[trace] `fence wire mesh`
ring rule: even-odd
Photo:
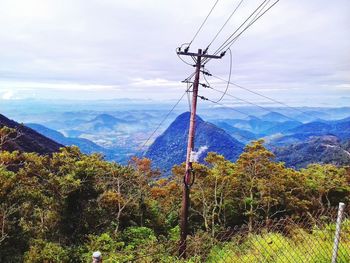
[[[298,216],[287,216],[279,218],[251,222],[251,224],[245,224],[225,229],[214,233],[198,230],[188,237],[186,253],[186,259],[177,257],[178,249],[178,245],[177,241],[164,239],[151,244],[151,243],[142,249],[132,251],[127,259],[123,256],[124,260],[118,261],[116,258],[114,262],[190,262],[194,263],[205,262],[216,262],[223,263],[230,262],[251,263],[258,262],[291,263],[316,262],[314,263],[332,262],[332,256],[333,252],[337,215],[338,208],[330,208],[313,213],[305,213]],[[336,261],[333,262],[350,262],[350,216],[349,209],[345,209],[343,216]]]

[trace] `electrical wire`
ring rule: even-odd
[[[278,0],[277,0],[260,15],[249,23],[247,27],[242,31],[229,43],[228,48],[230,48],[244,32],[258,20],[274,6],[280,1]],[[258,11],[260,12],[263,10]],[[226,46],[227,48],[227,45]]]
[[[195,57],[193,56],[191,56],[192,59],[194,63],[195,64],[191,66],[193,66],[197,64],[197,61]]]
[[[231,107],[227,106],[222,103],[217,102],[203,96],[198,95],[199,98],[203,100],[208,101],[215,104],[225,107],[232,109],[234,111],[247,116],[251,116],[250,115],[244,112]]]
[[[163,124],[170,115],[181,101],[191,87],[192,85],[190,87],[186,89],[186,90],[179,99],[169,111],[164,117],[161,121],[156,128],[147,139],[137,150],[137,152],[139,152],[146,146],[149,141]],[[145,152],[144,150],[142,153],[142,156],[144,156]]]
[[[225,104],[214,101],[210,99],[206,98],[202,96],[198,96],[199,98],[203,100],[208,101],[214,104],[219,105],[222,107],[226,108],[239,113],[246,116],[250,117],[250,115],[242,111],[240,111],[230,106],[225,105]],[[249,138],[247,137],[240,133],[241,134],[238,134],[240,137],[248,141],[251,141],[255,139]]]
[[[212,7],[210,11],[203,22],[202,23],[200,27],[199,28],[190,42],[188,46],[188,48],[190,47],[192,43],[195,39],[204,25],[214,9],[217,4],[219,0],[216,0],[216,1]]]
[[[209,44],[208,45],[206,49],[207,50],[208,50],[212,43],[216,40],[218,36],[222,31],[226,25],[230,20],[235,13],[238,9],[244,0],[241,0],[234,10],[232,12],[228,18],[220,29]]]
[[[223,99],[227,92],[230,84],[232,72],[232,52],[230,48],[227,50],[229,50],[230,56],[230,63],[229,78],[227,82],[226,88],[223,94],[222,95],[216,102],[220,102]]]
[[[192,73],[184,80],[181,82],[185,82],[185,83],[190,81],[193,77],[195,74],[195,72]]]
[[[205,101],[208,101],[212,103],[220,106],[231,110],[246,116],[250,117],[251,115],[242,111],[238,110],[237,109],[219,102],[214,101],[208,98],[201,96],[197,96],[201,99]],[[272,111],[259,105],[242,99],[228,94],[226,95],[231,96],[237,99],[248,103],[263,109],[267,110],[268,112],[272,112]],[[238,135],[249,141],[253,140],[250,138],[248,138],[241,134]],[[283,114],[285,117],[291,120],[299,122],[298,120],[294,119]]]
[[[191,112],[192,111],[191,106],[191,102],[189,90],[190,90],[190,84],[188,81],[187,86],[187,91],[186,89],[188,104],[189,108],[189,112]]]
[[[193,67],[193,64],[190,63],[186,61],[178,54],[178,49],[180,48],[176,48],[175,51],[179,59],[184,63],[192,67]],[[180,45],[182,46],[185,44]]]
[[[237,84],[230,81],[229,83],[239,88],[247,91],[251,93],[259,96],[269,100],[275,103],[282,105],[286,107],[295,110],[293,111],[297,111],[307,116],[312,116],[300,110],[285,103],[272,98],[257,92],[242,86]],[[220,77],[216,76],[212,74],[211,75],[211,76],[224,82],[226,82],[228,81]]]
[[[220,53],[221,48],[224,46],[225,46],[226,43],[230,41],[230,40],[249,20],[263,5],[264,3],[268,1],[269,0],[264,0],[248,17],[229,37],[225,40],[223,44],[221,44],[221,46],[213,53],[216,54]]]
[[[229,93],[224,94],[229,97],[233,98],[246,103],[260,108],[268,112],[272,112],[270,113],[274,112],[269,109],[260,105],[249,101],[233,95]],[[286,118],[292,121],[294,121],[299,122],[299,121],[291,117],[287,116],[284,114],[283,114]],[[225,92],[219,90],[212,87],[209,88],[211,89],[222,94]]]
[[[243,33],[257,21],[265,14],[274,6],[280,1],[278,0],[277,0],[271,5],[261,14],[260,14],[266,7],[271,0],[264,0],[248,17],[220,46],[214,53],[214,55],[219,55],[217,54],[221,53],[225,54],[228,49],[232,46]],[[239,34],[235,36],[235,34],[250,20],[251,20],[248,24]],[[212,58],[209,58],[204,61],[204,65],[208,63],[211,59]]]
[[[253,21],[255,21],[262,11],[263,10],[264,10],[266,6],[270,3],[271,0],[268,0],[264,5],[258,12],[254,17],[250,23],[249,24],[249,25],[253,23]]]
[[[203,75],[202,75],[204,79],[208,86],[208,87],[212,87],[211,86],[206,77],[204,73]]]

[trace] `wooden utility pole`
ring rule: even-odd
[[[178,52],[179,55],[195,56],[197,58],[195,76],[193,87],[192,100],[190,120],[187,148],[186,163],[185,173],[183,183],[183,189],[182,202],[180,228],[181,231],[180,236],[179,252],[179,256],[185,258],[186,256],[186,241],[188,233],[188,213],[190,201],[190,189],[193,170],[192,165],[193,159],[192,161],[194,147],[195,131],[196,115],[198,92],[199,83],[201,68],[202,66],[201,61],[203,57],[212,58],[221,58],[221,56],[216,56],[203,54],[200,48],[197,53],[182,52]]]

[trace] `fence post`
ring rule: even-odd
[[[341,202],[340,201],[338,209],[338,213],[337,217],[335,234],[333,247],[332,256],[332,263],[336,263],[337,261],[338,249],[340,237],[341,228],[341,224],[344,211],[345,204]]]

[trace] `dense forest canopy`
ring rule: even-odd
[[[185,165],[173,166],[172,177],[164,178],[158,170],[154,170],[149,159],[132,158],[127,166],[105,161],[102,156],[97,154],[85,155],[76,147],[66,147],[51,155],[1,150],[0,156],[0,262],[89,262],[93,250],[101,250],[106,258],[113,257],[115,261],[132,260],[135,255],[160,247],[164,240],[171,240],[175,246],[178,241],[178,227],[182,180]],[[275,162],[273,154],[265,148],[262,139],[248,144],[236,162],[230,162],[222,156],[212,152],[207,155],[204,164],[194,164],[195,181],[191,191],[190,224],[191,234],[202,233],[213,238],[216,233],[228,227],[247,223],[251,229],[256,221],[266,221],[286,215],[297,216],[306,211],[310,212],[337,205],[339,201],[347,202],[350,196],[349,182],[350,178],[349,168],[330,165],[313,164],[299,171],[284,167],[283,163]],[[8,140],[16,137],[15,131],[7,128],[1,128],[1,134],[8,134]]]

